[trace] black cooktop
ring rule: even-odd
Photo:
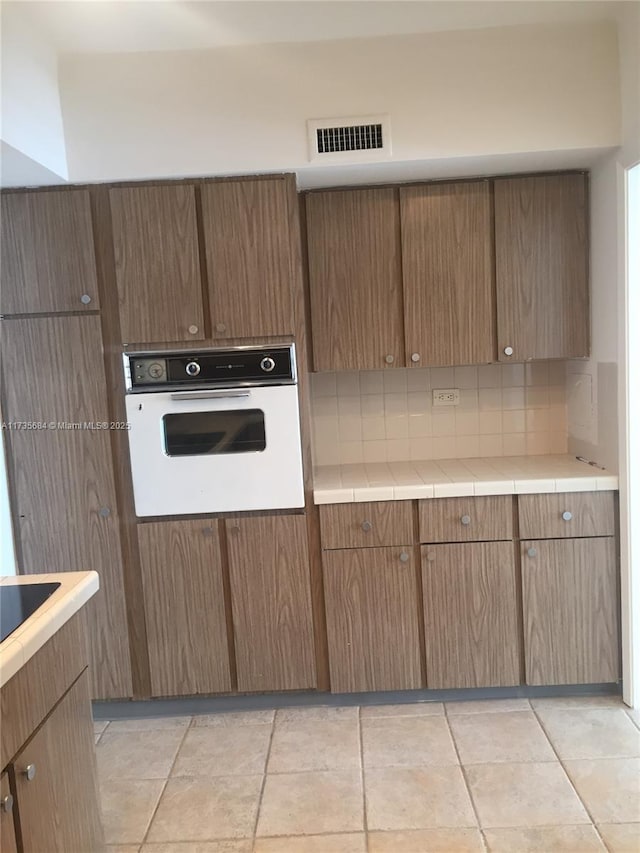
[[[5,640],[9,636],[33,614],[61,585],[59,582],[45,583],[16,584],[8,583],[0,585],[0,642]]]

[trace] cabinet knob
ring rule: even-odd
[[[13,797],[10,793],[3,798],[1,803],[2,809],[5,813],[11,813],[13,809],[14,801]]]
[[[506,346],[503,351],[506,356],[512,356],[513,354],[513,347],[509,346]]]
[[[462,525],[468,526],[471,522],[471,517],[468,515],[463,515],[460,520]]]
[[[393,363],[395,359],[393,355],[389,354],[385,356],[385,361],[387,364],[391,364]]]
[[[419,353],[412,353],[411,357],[411,361],[415,363],[419,362],[421,357]]]
[[[216,324],[215,328],[218,333],[222,333],[226,331],[226,325],[223,323],[220,323]]]
[[[426,556],[428,561],[430,562],[434,562],[436,558],[435,552],[431,551],[429,551]]]
[[[24,771],[24,776],[26,777],[27,781],[31,781],[35,778],[36,774],[36,765],[32,763],[27,765]]]
[[[568,522],[568,521],[572,520],[573,516],[571,512],[569,511],[564,511],[562,514],[562,518],[563,520]]]
[[[409,560],[409,554],[405,552],[401,552],[399,556],[400,561],[404,563],[408,562]]]
[[[81,303],[85,305],[87,305],[91,303],[92,299],[90,295],[86,294],[82,294],[80,298]]]
[[[365,520],[364,522],[363,520],[361,527],[364,532],[368,532],[371,531],[372,527],[373,526],[371,522],[367,520]]]
[[[527,555],[531,558],[533,558],[537,556],[537,550],[532,547],[527,550]]]
[[[188,332],[193,335],[197,334],[199,330],[197,325],[190,325],[188,328]]]
[[[99,515],[104,518],[108,518],[111,514],[111,511],[109,507],[105,506],[104,506],[99,509]]]

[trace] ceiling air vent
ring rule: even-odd
[[[318,162],[358,162],[385,159],[391,155],[390,127],[388,116],[367,116],[316,120],[307,121],[309,138],[310,160]]]

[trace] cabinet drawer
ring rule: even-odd
[[[321,538],[322,548],[326,550],[345,548],[404,545],[414,542],[412,516],[412,501],[391,501],[362,503],[320,505]]]
[[[520,534],[520,539],[608,536],[615,535],[615,492],[584,492],[582,493],[563,493],[528,495],[519,496],[518,503]]]
[[[483,496],[424,500],[419,502],[420,543],[459,542],[510,540],[513,535],[513,505],[511,496]]]

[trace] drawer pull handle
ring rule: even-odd
[[[363,520],[361,527],[364,532],[368,532],[372,530],[372,523],[369,521],[365,520],[364,522]]]
[[[436,558],[435,552],[431,551],[427,552],[427,560],[430,562],[434,562]]]
[[[537,556],[537,550],[532,547],[527,550],[527,555],[531,558],[533,558]]]
[[[395,360],[394,355],[390,354],[385,355],[385,362],[388,364],[393,364],[394,360]]]
[[[471,517],[468,515],[463,515],[460,520],[462,525],[468,526],[471,522]]]
[[[405,563],[409,561],[409,554],[405,552],[401,552],[403,553],[400,553],[399,558],[401,562]]]
[[[564,511],[562,514],[562,518],[563,520],[568,522],[568,521],[572,520],[573,516],[571,512],[569,511]]]
[[[35,778],[36,774],[36,765],[32,763],[28,764],[24,771],[24,774],[27,780],[27,781],[31,781]]]
[[[2,800],[2,810],[6,813],[11,813],[13,809],[14,799],[12,795],[8,793]]]

